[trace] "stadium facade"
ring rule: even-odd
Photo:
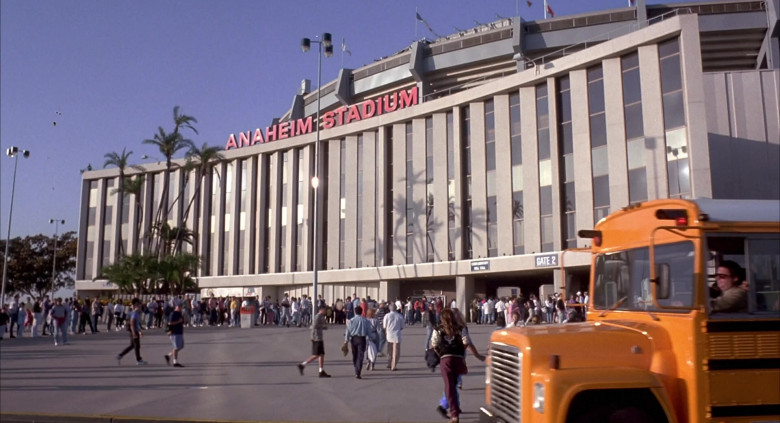
[[[175,167],[170,177],[169,225],[189,227],[197,239],[184,250],[203,256],[197,280],[203,295],[294,295],[312,294],[314,219],[321,223],[319,291],[328,302],[354,294],[382,299],[424,295],[445,295],[463,304],[476,295],[495,295],[501,287],[516,287],[528,294],[550,284],[569,293],[586,289],[589,254],[564,250],[589,245],[575,236],[578,229],[588,229],[610,212],[635,202],[659,198],[780,199],[777,175],[780,168],[780,65],[778,1],[730,0],[630,7],[537,21],[508,18],[434,40],[424,40],[358,69],[341,69],[338,78],[321,86],[319,217],[314,215],[314,191],[308,183],[314,174],[317,92],[291,93],[293,107],[268,125],[226,135],[224,159],[203,175]],[[76,286],[81,296],[110,292],[115,286],[99,277],[101,267],[116,261],[120,253],[148,249],[144,240],[161,202],[164,164],[152,163],[124,171],[129,176],[144,174],[142,193],[125,196],[121,216],[117,206],[118,169],[83,172]]]

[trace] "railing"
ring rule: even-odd
[[[588,47],[588,43],[601,42],[610,40],[617,35],[620,36],[636,31],[642,27],[647,25],[651,25],[681,14],[692,14],[691,7],[686,8],[677,8],[663,14],[641,21],[637,21],[594,36],[588,39],[541,56],[531,60],[527,60],[526,64],[530,63],[535,68],[537,75],[540,71],[540,66],[544,67],[550,61],[582,50]]]

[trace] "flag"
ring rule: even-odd
[[[629,0],[629,6],[633,6],[635,4],[635,0]]]
[[[421,22],[426,26],[429,31],[437,37],[441,37],[440,35],[435,32],[427,21],[417,12],[416,13],[416,19]]]
[[[344,38],[342,38],[342,42],[341,49],[342,47],[342,52],[345,52],[351,56],[351,51],[347,49]]]
[[[533,1],[527,0],[526,1],[528,7],[532,7],[533,3],[531,2]]]
[[[555,17],[554,12],[551,7],[550,7],[548,3],[547,6],[546,6],[548,14],[552,17]]]

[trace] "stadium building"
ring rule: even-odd
[[[602,217],[629,204],[658,198],[778,199],[780,159],[780,65],[778,1],[735,0],[649,5],[640,0],[636,6],[536,21],[507,18],[434,40],[423,40],[361,68],[341,70],[337,79],[323,84],[320,92],[291,92],[292,107],[272,123],[226,136],[224,159],[203,174],[174,167],[170,179],[168,223],[194,231],[196,242],[183,248],[203,256],[197,281],[203,295],[312,295],[314,251],[319,253],[318,291],[329,302],[355,293],[380,300],[440,294],[463,305],[476,295],[494,295],[510,286],[527,294],[551,285],[570,294],[587,288],[589,254],[563,250],[588,246],[589,240],[576,238],[578,229],[590,229]],[[76,290],[82,295],[111,292],[115,285],[99,278],[101,267],[114,262],[121,253],[148,250],[145,240],[162,200],[165,164],[149,163],[142,170],[125,169],[127,177],[142,173],[145,181],[139,195],[125,195],[121,215],[117,206],[118,169],[83,172]],[[319,185],[316,199],[309,182],[314,174],[318,96],[321,104]],[[318,248],[313,249],[315,227],[320,230]]]

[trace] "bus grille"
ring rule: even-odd
[[[502,344],[492,343],[490,349],[490,406],[495,416],[500,418],[507,422],[521,422],[522,380],[522,355],[517,348]]]

